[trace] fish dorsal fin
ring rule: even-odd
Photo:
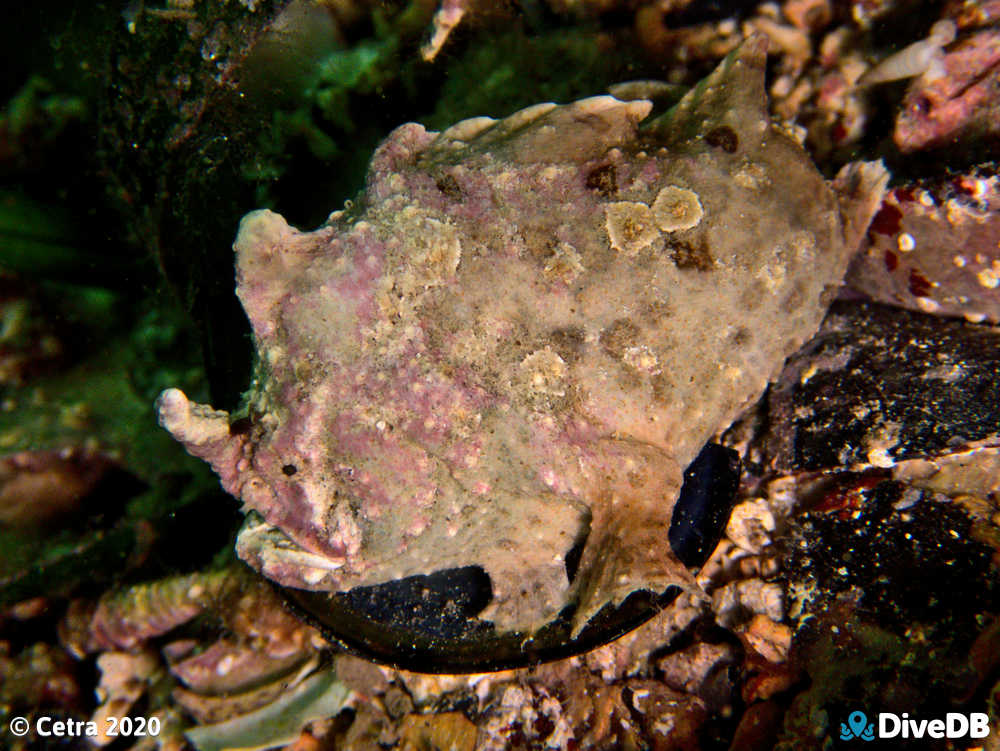
[[[612,147],[620,145],[634,138],[640,121],[648,115],[653,105],[647,100],[621,101],[608,94],[586,98],[563,105],[544,103],[524,109],[498,121],[481,118],[461,122],[438,135],[421,157],[429,161],[447,161],[465,157],[470,152],[489,153],[500,159],[516,163],[527,161],[576,161],[601,155]]]
[[[738,144],[758,144],[769,129],[765,90],[766,37],[758,34],[750,37],[728,56],[712,73],[693,88],[669,111],[647,124],[643,129],[670,143],[693,140],[724,128],[736,135]]]

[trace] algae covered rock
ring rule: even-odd
[[[238,293],[253,327],[259,360],[242,419],[190,402],[175,388],[159,398],[160,422],[193,453],[209,462],[248,513],[236,547],[243,560],[283,586],[333,592],[461,566],[480,566],[489,576],[494,598],[480,617],[504,628],[532,631],[573,605],[578,629],[603,606],[638,590],[694,585],[692,576],[672,553],[666,537],[684,470],[708,439],[756,400],[787,357],[814,333],[883,192],[887,175],[879,164],[852,164],[830,185],[793,140],[769,123],[765,110],[763,41],[752,38],[665,116],[644,124],[651,103],[600,96],[564,105],[538,104],[502,120],[472,118],[436,134],[412,123],[396,129],[374,154],[363,197],[313,232],[298,232],[272,211],[255,211],[243,219],[236,242]],[[567,553],[581,544],[580,565],[567,567]]]

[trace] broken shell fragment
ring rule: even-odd
[[[673,109],[639,128],[652,106],[601,96],[566,105],[538,105],[499,121],[478,119],[435,134],[412,122],[395,130],[375,153],[359,208],[312,232],[300,232],[269,211],[245,217],[235,244],[238,294],[253,327],[259,361],[239,431],[228,429],[233,416],[191,403],[176,389],[160,397],[160,422],[193,453],[209,462],[248,512],[236,549],[245,562],[276,582],[310,597],[339,597],[445,572],[473,572],[490,595],[459,615],[500,632],[519,632],[524,644],[561,617],[567,638],[583,633],[594,617],[638,594],[697,588],[691,572],[667,542],[685,471],[709,439],[757,399],[787,357],[813,334],[881,199],[887,176],[880,164],[849,164],[832,184],[825,181],[799,145],[768,121],[764,96],[764,41],[752,37]],[[698,228],[691,245],[655,253],[664,226]],[[768,177],[753,189],[731,179],[737,157]],[[724,128],[738,141],[739,155],[711,144],[703,134]],[[611,166],[618,201],[594,188],[593,173]]]

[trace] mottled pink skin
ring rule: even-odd
[[[945,54],[942,63],[944,75],[929,78],[921,76],[911,85],[903,102],[895,125],[894,140],[902,152],[909,152],[946,145],[957,138],[997,136],[1000,119],[1000,30],[984,29],[956,43],[953,49]]]
[[[411,365],[377,370],[362,363],[328,369],[323,387],[326,398],[318,409],[305,406],[299,386],[290,379],[280,401],[284,404],[298,405],[287,416],[284,423],[254,455],[253,467],[261,477],[282,477],[282,466],[291,465],[298,471],[308,470],[308,465],[325,461],[323,445],[302,437],[321,435],[335,436],[338,454],[357,457],[357,462],[343,464],[335,471],[345,490],[365,499],[365,513],[375,519],[387,507],[399,501],[401,484],[407,488],[406,494],[417,507],[430,504],[437,484],[427,465],[427,452],[439,453],[456,464],[459,459],[476,454],[479,440],[458,440],[445,420],[435,419],[447,404],[471,411],[483,409],[487,401],[481,389],[469,388],[458,382],[426,384],[419,393],[413,390],[413,384],[422,382],[419,370]],[[308,549],[331,556],[347,557],[349,544],[329,534],[326,526],[309,520],[313,509],[294,475],[282,483],[271,483],[276,496],[265,504],[252,506],[272,524],[280,528],[297,531],[296,540]],[[386,430],[360,427],[359,406],[388,402],[407,414],[405,421]],[[365,310],[373,304],[358,287],[348,294],[363,303],[358,309]],[[405,356],[426,353],[426,349],[414,346]],[[275,368],[271,377],[280,381],[285,373]],[[419,516],[414,519],[414,534],[423,527]]]

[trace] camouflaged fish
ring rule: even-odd
[[[571,606],[578,629],[607,603],[618,603],[633,591],[693,585],[693,576],[673,555],[666,537],[684,471],[706,441],[757,400],[783,361],[814,334],[881,197],[888,177],[879,163],[849,164],[831,184],[823,178],[798,143],[768,121],[764,89],[765,42],[752,37],[665,115],[647,122],[651,103],[599,96],[563,105],[539,104],[500,120],[474,117],[437,134],[411,122],[396,129],[374,153],[363,196],[314,232],[300,232],[266,209],[244,217],[236,240],[237,292],[253,327],[259,361],[245,408],[250,430],[231,431],[232,415],[193,403],[173,388],[158,399],[160,424],[217,471],[226,490],[243,501],[247,516],[236,547],[242,559],[286,587],[337,592],[461,566],[479,566],[489,575],[494,599],[479,618],[529,633]],[[580,544],[584,552],[571,580],[566,555]]]

